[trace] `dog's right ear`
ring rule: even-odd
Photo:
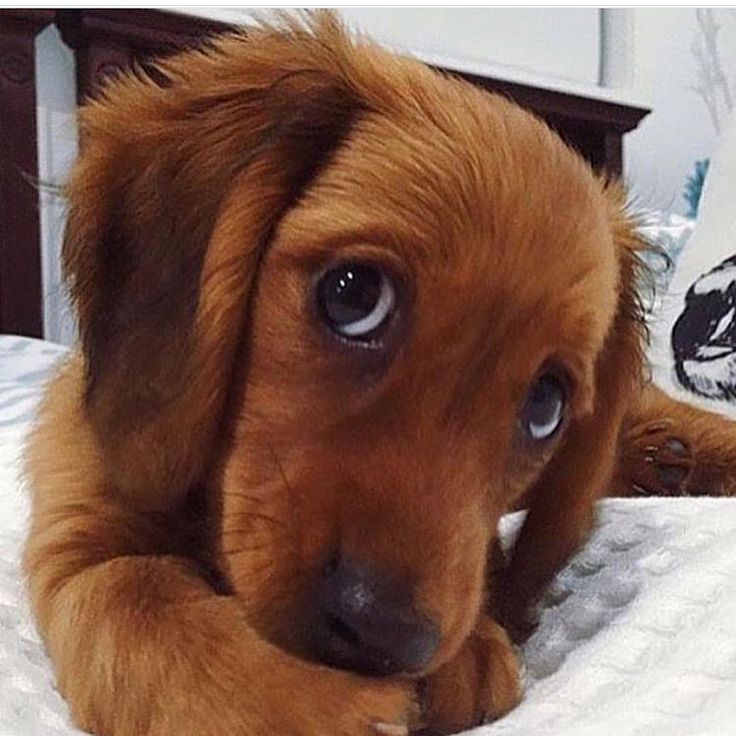
[[[63,255],[66,273],[77,311],[87,371],[86,411],[100,444],[111,485],[147,508],[165,509],[203,477],[218,433],[237,347],[243,336],[249,296],[261,254],[276,223],[337,146],[365,104],[356,91],[356,79],[366,65],[359,59],[370,47],[354,45],[333,15],[319,12],[301,19],[282,19],[280,26],[263,26],[215,43],[209,51],[188,53],[159,65],[167,80],[163,86],[134,74],[115,82],[81,113],[82,155],[68,186],[70,209]],[[235,207],[237,218],[227,219]]]

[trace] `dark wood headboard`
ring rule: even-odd
[[[140,62],[178,50],[196,46],[210,35],[233,29],[225,24],[194,17],[153,10],[0,10],[0,213],[0,331],[41,337],[43,323],[38,192],[34,36],[53,22],[76,56],[78,102],[82,102],[96,92],[105,77],[129,66],[134,61]],[[501,93],[542,117],[598,169],[617,175],[622,172],[622,140],[625,133],[635,128],[649,109],[472,74],[445,70],[489,91]]]

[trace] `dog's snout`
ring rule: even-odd
[[[410,592],[397,581],[382,577],[374,571],[343,558],[335,558],[325,568],[318,590],[318,643],[320,656],[327,664],[365,674],[378,675],[419,672],[429,663],[438,646],[440,638],[437,626],[428,618],[414,608]]]

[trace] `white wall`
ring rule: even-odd
[[[732,9],[705,10],[706,15],[700,18],[707,20],[708,14],[721,26],[714,45],[704,44],[704,34],[694,8],[647,8],[632,10],[634,35],[633,39],[635,83],[639,92],[650,100],[653,111],[636,130],[625,138],[625,162],[627,178],[638,201],[648,206],[684,213],[687,208],[682,194],[687,176],[693,171],[695,161],[711,156],[717,143],[718,133],[715,121],[701,95],[692,88],[699,86],[717,93],[713,64],[709,63],[710,72],[704,77],[699,49],[708,50],[705,59],[718,60],[727,77],[732,96],[736,97],[736,12]],[[717,116],[720,126],[728,115],[720,94]]]
[[[44,334],[47,339],[66,344],[73,342],[76,333],[70,305],[61,278],[60,251],[65,220],[64,200],[55,189],[65,181],[77,153],[77,136],[75,116],[76,94],[74,55],[62,41],[56,28],[49,25],[36,39],[37,128],[38,132],[38,163],[41,186],[39,195],[42,256],[42,279]]]
[[[537,8],[533,9],[491,8],[445,8],[345,8],[340,11],[350,24],[364,29],[381,41],[393,47],[415,52],[451,67],[469,68],[496,65],[594,85],[598,82],[600,49],[599,12],[596,8]]]
[[[497,66],[585,84],[597,84],[599,76],[600,38],[600,11],[595,8],[546,8],[380,7],[347,7],[338,10],[351,26],[363,30],[382,43],[398,50],[411,52],[425,59],[454,68],[483,71],[484,67]],[[200,15],[232,23],[251,23],[250,11],[254,8],[198,8],[173,8],[179,12]]]

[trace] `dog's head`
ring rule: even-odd
[[[597,364],[612,331],[631,315],[634,246],[619,200],[543,123],[508,102],[347,36],[332,16],[320,13],[308,20],[257,29],[163,64],[166,85],[132,77],[116,83],[83,113],[83,155],[70,185],[70,219],[64,256],[78,310],[88,371],[87,412],[100,440],[112,484],[142,508],[167,509],[196,485],[205,485],[218,510],[217,546],[223,569],[254,625],[283,646],[337,665],[375,673],[427,671],[449,658],[467,634],[483,602],[486,560],[499,516],[527,490],[564,440],[566,427],[595,407]],[[633,371],[622,355],[621,371]]]

